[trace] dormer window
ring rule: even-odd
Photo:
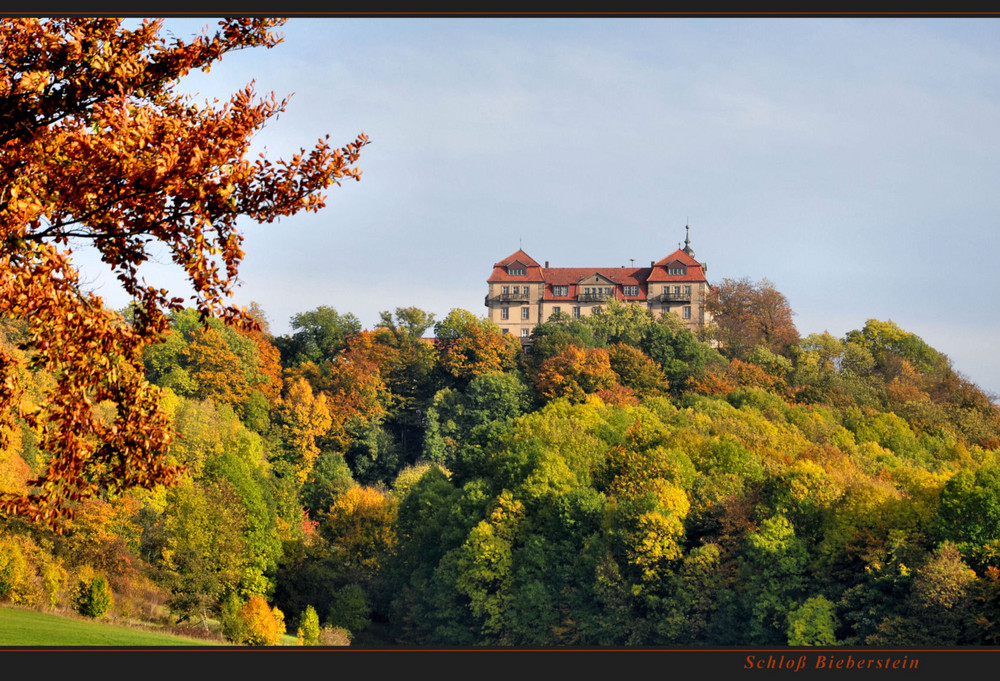
[[[526,270],[524,267],[514,266],[509,266],[506,273],[510,276],[526,276]]]
[[[627,285],[623,287],[623,292],[625,296],[639,296],[639,286],[631,286]]]
[[[569,286],[557,286],[552,286],[553,296],[569,296]]]
[[[667,271],[668,275],[678,275],[682,276],[686,275],[686,267],[678,267],[668,267]]]

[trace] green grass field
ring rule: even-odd
[[[0,608],[0,646],[204,646],[217,645],[212,642],[140,630],[93,621],[88,621],[31,611],[7,608]]]

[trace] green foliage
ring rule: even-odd
[[[942,490],[938,509],[937,534],[940,539],[956,542],[963,552],[971,556],[983,555],[982,548],[996,543],[1000,538],[1000,467],[991,462],[971,471],[967,469],[959,471],[950,478]],[[995,558],[986,562],[1000,568],[1000,563]]]
[[[834,604],[821,595],[809,598],[788,614],[787,645],[792,646],[832,646],[837,645],[835,632],[838,625],[834,610]]]
[[[635,347],[639,346],[649,329],[657,323],[649,308],[612,299],[591,315],[582,318],[581,322],[591,329],[596,343],[601,346],[610,346],[616,344],[623,344]]]
[[[326,623],[331,626],[343,628],[354,634],[363,630],[370,624],[371,608],[366,594],[363,588],[357,584],[348,584],[332,592]]]
[[[808,557],[805,545],[796,535],[794,527],[785,517],[778,515],[766,519],[760,524],[760,529],[747,537],[746,549],[740,561],[746,590],[743,598],[748,617],[747,640],[756,645],[779,645],[785,642],[789,616],[805,587],[805,573]]]
[[[274,339],[280,352],[282,365],[286,367],[297,366],[306,362],[320,363],[333,360],[346,345],[346,338],[362,329],[360,321],[352,313],[340,314],[330,306],[319,306],[313,310],[293,315],[289,322],[294,334]]]
[[[350,469],[341,453],[333,451],[322,451],[301,488],[300,495],[303,506],[314,518],[320,513],[328,509],[337,497],[355,484]]]
[[[300,618],[300,623],[297,632],[298,644],[304,646],[314,646],[319,644],[320,632],[320,622],[316,610],[310,604],[302,614]]]
[[[932,369],[940,359],[939,353],[929,346],[919,337],[903,330],[890,320],[886,322],[870,319],[860,331],[856,330],[850,331],[845,336],[846,343],[858,346],[870,354],[876,367],[883,371],[891,371],[893,367],[893,357],[908,360],[920,372],[926,372]]]
[[[655,320],[642,308],[614,304],[580,321],[562,315],[536,327],[534,353],[509,362],[491,324],[467,311],[455,310],[434,326],[436,342],[423,339],[434,317],[414,307],[384,313],[376,331],[359,331],[354,318],[323,307],[297,317],[296,334],[276,341],[301,395],[267,393],[266,347],[210,321],[211,336],[191,312],[175,314],[172,332],[144,355],[148,375],[165,387],[163,402],[177,434],[169,456],[187,470],[177,486],[131,500],[81,502],[72,534],[37,541],[5,527],[0,533],[0,597],[23,604],[59,604],[68,574],[105,573],[122,606],[144,588],[154,589],[145,605],[165,601],[181,619],[218,617],[228,641],[262,641],[284,625],[276,610],[296,614],[301,644],[348,645],[352,631],[414,645],[947,645],[996,642],[1000,623],[1000,410],[915,335],[875,320],[844,338],[815,333],[784,350],[761,340],[744,347],[744,361],[729,362],[670,315]],[[45,458],[27,432],[0,462],[0,480],[13,480],[17,460],[43,467]]]
[[[114,603],[113,593],[106,577],[98,574],[90,578],[80,579],[72,594],[72,601],[74,609],[79,613],[87,617],[98,618],[102,617],[109,612]]]
[[[221,633],[227,641],[238,644],[245,640],[246,634],[246,623],[240,612],[243,603],[235,593],[230,593],[225,599],[221,606],[219,618]]]

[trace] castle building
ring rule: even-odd
[[[546,321],[555,313],[564,313],[576,318],[591,315],[612,299],[647,306],[656,317],[668,313],[677,315],[691,331],[696,331],[711,322],[711,315],[705,310],[704,301],[711,287],[706,278],[706,264],[696,260],[691,246],[687,227],[685,245],[658,261],[651,261],[650,267],[549,267],[548,261],[542,266],[521,249],[496,263],[488,280],[489,291],[485,300],[489,318],[505,332],[527,339],[536,325]]]

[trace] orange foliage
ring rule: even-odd
[[[689,390],[708,395],[726,395],[740,388],[757,388],[782,393],[788,386],[782,378],[770,374],[758,365],[733,358],[723,373],[711,368],[701,378],[689,380]]]
[[[200,389],[201,396],[235,407],[243,403],[249,396],[250,388],[238,357],[230,348],[221,334],[211,328],[193,330],[188,346],[184,351],[190,376],[196,381]]]
[[[620,385],[615,386],[597,391],[595,394],[603,400],[606,404],[624,406],[638,406],[639,400],[633,389],[629,387]]]
[[[688,387],[691,391],[707,395],[726,395],[737,389],[736,385],[727,374],[727,372],[721,372],[714,369],[708,369],[702,377],[698,378],[692,377],[688,380]]]
[[[278,644],[282,635],[286,630],[283,612],[277,608],[270,608],[264,598],[258,595],[252,595],[239,611],[244,625],[244,641],[247,645],[256,646],[273,646]]]
[[[616,374],[611,370],[608,351],[602,348],[581,349],[575,346],[570,346],[561,352],[543,361],[535,377],[536,387],[542,396],[549,399],[565,397],[574,402],[583,402],[588,394],[614,389],[618,386]]]
[[[182,309],[183,300],[139,278],[137,268],[149,259],[149,243],[165,245],[195,291],[195,304],[203,318],[216,315],[240,327],[257,325],[246,312],[228,304],[243,256],[237,222],[244,215],[260,222],[324,206],[323,190],[345,178],[360,178],[354,166],[367,139],[364,135],[337,151],[324,140],[288,161],[247,160],[253,134],[286,106],[274,98],[257,100],[251,86],[239,91],[226,105],[195,104],[174,85],[192,69],[205,69],[228,52],[255,46],[271,47],[280,40],[271,31],[280,21],[262,18],[223,19],[217,31],[185,41],[160,36],[162,21],[147,21],[129,31],[116,18],[7,18],[0,21],[0,237],[0,314],[25,321],[30,326],[25,361],[0,349],[0,439],[21,419],[39,434],[39,447],[52,457],[32,494],[5,494],[0,500],[0,511],[52,523],[72,514],[72,502],[106,489],[113,492],[174,481],[177,471],[163,462],[172,437],[168,419],[159,409],[160,393],[144,380],[141,347],[158,340],[168,327],[166,312]],[[92,243],[135,303],[130,325],[105,309],[99,297],[81,290],[71,256],[76,243]],[[22,405],[22,367],[49,369],[58,379],[35,410]],[[105,424],[92,413],[91,404],[109,400],[116,408],[115,417]]]
[[[511,335],[505,335],[477,324],[468,324],[461,335],[455,338],[444,339],[439,342],[440,364],[448,374],[457,378],[470,379],[483,374],[503,371],[512,368],[520,351],[520,342]]]
[[[249,329],[240,329],[239,332],[250,339],[258,349],[258,371],[267,379],[262,383],[252,386],[261,392],[272,406],[278,399],[282,385],[280,358],[280,352],[260,331]]]
[[[755,364],[744,362],[738,359],[733,359],[727,369],[727,373],[731,381],[741,388],[758,388],[770,391],[777,391],[786,385],[785,381],[767,372],[761,367]]]

